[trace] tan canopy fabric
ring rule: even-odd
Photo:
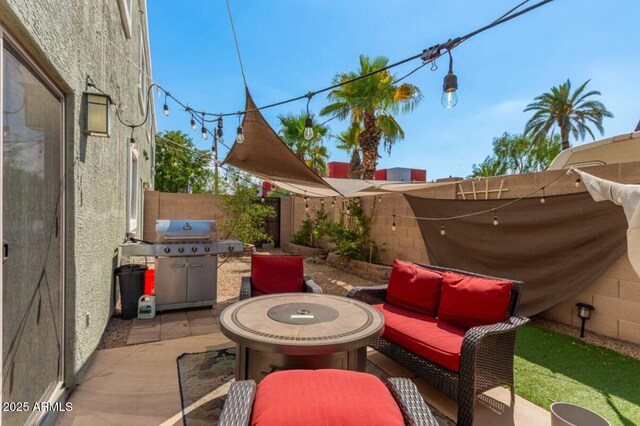
[[[610,201],[617,205],[622,206],[628,222],[627,237],[627,251],[629,259],[636,273],[640,276],[640,185],[628,184],[622,184],[599,178],[577,169],[574,170],[581,176],[587,189],[595,201]]]
[[[243,144],[234,143],[229,153],[222,164],[228,164],[274,184],[281,188],[295,193],[312,197],[331,197],[336,196],[355,197],[380,194],[388,192],[404,192],[432,187],[451,183],[417,183],[348,179],[323,178],[301,160],[281,139],[266,121],[254,103],[247,88],[246,95],[246,113],[242,123],[245,139]]]
[[[493,213],[448,221],[418,221],[426,244],[430,261],[435,265],[450,267],[488,275],[520,280],[525,283],[519,313],[525,315],[534,315],[574,296],[597,278],[626,251],[626,219],[622,209],[610,203],[596,203],[588,193],[546,197],[546,204],[541,204],[538,198],[524,199],[497,211],[499,226],[493,226]],[[509,200],[443,200],[418,198],[404,194],[417,217],[450,217],[496,208]],[[444,224],[446,233],[443,237],[439,232]]]
[[[326,183],[322,178],[310,168],[286,145],[269,125],[259,111],[255,110],[256,106],[247,88],[246,95],[246,113],[242,123],[245,140],[242,144],[235,143],[232,147],[223,164],[228,164],[245,171],[259,178],[270,181],[295,184],[304,183],[312,188],[327,190],[332,190],[331,186]]]

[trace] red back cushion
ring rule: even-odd
[[[391,394],[380,379],[370,374],[343,370],[321,369],[323,370],[291,370],[275,372],[264,378],[258,385],[253,407],[251,422],[251,426],[296,426],[300,425],[311,426],[399,426],[404,425],[403,416]]]
[[[445,272],[443,278],[443,283],[438,312],[438,319],[465,329],[476,326],[492,324],[506,320],[509,315],[508,310],[511,294],[512,282],[468,276],[451,272]]]
[[[388,302],[407,309],[434,316],[436,315],[440,294],[442,282],[442,274],[421,267],[413,263],[395,259],[390,277],[386,297]]]
[[[281,256],[259,255],[257,256],[252,256],[251,267],[251,276],[252,288],[263,294],[268,294],[292,292],[301,292],[303,288],[304,276],[303,256]]]

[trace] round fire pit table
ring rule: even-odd
[[[220,327],[225,336],[237,343],[237,357],[236,380],[252,379],[258,381],[273,371],[291,369],[313,369],[330,368],[361,371],[366,370],[366,347],[369,342],[377,338],[383,333],[384,321],[383,315],[367,304],[346,297],[309,293],[285,293],[250,298],[227,307],[220,316]]]

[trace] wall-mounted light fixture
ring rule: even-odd
[[[88,135],[100,137],[110,137],[111,107],[111,99],[108,95],[101,93],[92,93],[86,92],[83,94],[86,114],[84,133]]]
[[[588,304],[582,303],[577,303],[578,311],[578,315],[581,320],[581,326],[580,337],[584,339],[585,325],[585,321],[591,317],[591,313],[595,310],[594,306]]]

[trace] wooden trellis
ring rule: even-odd
[[[509,189],[504,187],[504,181],[505,180],[501,179],[498,189],[489,189],[489,179],[485,179],[485,187],[484,189],[476,187],[476,181],[474,180],[471,181],[472,187],[471,191],[465,192],[462,186],[462,184],[458,184],[458,190],[457,195],[462,197],[463,200],[466,200],[468,195],[469,196],[473,195],[473,200],[478,200],[478,194],[484,194],[484,199],[489,199],[489,195],[496,192],[496,199],[500,199],[502,194],[509,191]]]

